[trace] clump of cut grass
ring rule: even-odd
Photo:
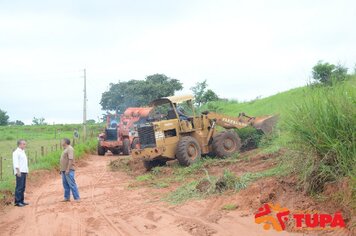
[[[169,183],[164,181],[161,181],[154,183],[154,187],[157,188],[165,188],[169,187]]]
[[[178,204],[186,201],[189,199],[198,199],[202,197],[202,196],[197,190],[198,181],[192,181],[188,183],[181,186],[177,189],[171,193],[164,199],[173,204]]]
[[[161,166],[157,166],[157,167],[152,168],[151,172],[153,176],[154,175],[156,176],[160,174],[161,174],[162,170],[162,167]]]
[[[238,206],[237,204],[227,204],[225,205],[220,209],[230,211],[235,210],[239,207]]]
[[[224,170],[223,176],[218,177],[210,176],[206,170],[205,171],[207,175],[199,180],[195,180],[181,186],[163,199],[173,204],[179,204],[184,202],[190,199],[200,199],[211,195],[218,194],[231,190],[236,192],[247,187],[250,183],[264,177],[267,177],[284,174],[284,170],[283,166],[277,166],[277,167],[260,172],[256,173],[246,173],[241,176],[237,176],[233,173],[228,170]]]
[[[152,180],[153,178],[152,174],[148,173],[149,174],[140,175],[136,177],[136,180],[142,182]]]
[[[294,139],[294,148],[300,153],[294,161],[297,172],[301,174],[306,192],[319,192],[323,190],[325,183],[337,180],[345,176],[354,177],[356,166],[356,95],[356,78],[346,83],[338,83],[331,87],[316,87],[308,88],[305,93],[304,99],[297,104],[291,109],[287,119],[285,121],[286,127]]]

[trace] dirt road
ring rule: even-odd
[[[219,198],[210,198],[206,200],[192,201],[182,205],[171,205],[162,201],[162,197],[169,189],[153,189],[148,187],[130,188],[129,185],[133,178],[122,172],[111,172],[108,168],[108,163],[111,157],[89,156],[78,168],[76,175],[82,201],[78,203],[71,202],[67,203],[58,202],[62,199],[63,193],[60,176],[48,178],[40,187],[29,187],[26,198],[31,204],[23,208],[18,208],[10,206],[0,213],[0,235],[123,235],[193,235],[197,236],[204,235],[291,235],[287,232],[279,233],[271,230],[267,231],[263,230],[261,225],[255,225],[253,215],[238,210],[230,211],[222,211]]]

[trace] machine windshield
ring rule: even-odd
[[[149,116],[150,121],[156,121],[165,120],[176,119],[177,117],[176,113],[173,107],[172,103],[167,100],[167,102],[162,102],[154,104],[154,107],[150,114],[150,118]]]

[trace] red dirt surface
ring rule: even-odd
[[[93,155],[88,157],[78,168],[76,172],[76,177],[82,200],[79,204],[73,202],[65,203],[59,202],[63,197],[63,191],[60,176],[46,173],[41,186],[30,184],[27,191],[26,199],[31,205],[21,208],[9,206],[2,210],[0,214],[0,235],[119,235],[125,236],[130,235],[190,235],[197,236],[220,235],[224,236],[233,235],[303,235],[299,233],[287,232],[280,232],[263,230],[262,226],[254,223],[254,212],[264,203],[272,200],[292,209],[301,208],[299,209],[314,208],[313,201],[301,194],[297,194],[291,185],[292,180],[286,180],[282,183],[272,179],[258,181],[239,193],[231,193],[224,196],[217,196],[202,200],[193,200],[181,205],[171,205],[162,201],[161,197],[173,189],[169,188],[158,189],[142,186],[135,188],[129,186],[135,178],[122,171],[111,172],[107,164],[116,157],[102,157]],[[227,204],[236,204],[238,209],[230,211],[222,210],[222,207]],[[308,235],[317,235],[321,232],[312,232]],[[260,169],[260,164],[256,163],[256,170]],[[345,232],[337,232],[341,235]]]

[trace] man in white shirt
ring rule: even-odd
[[[17,148],[13,153],[13,163],[14,173],[16,177],[15,201],[15,206],[22,207],[28,205],[28,203],[24,202],[24,195],[26,184],[26,177],[29,171],[28,168],[28,162],[27,157],[25,151],[26,145],[26,141],[21,139],[17,141]]]

